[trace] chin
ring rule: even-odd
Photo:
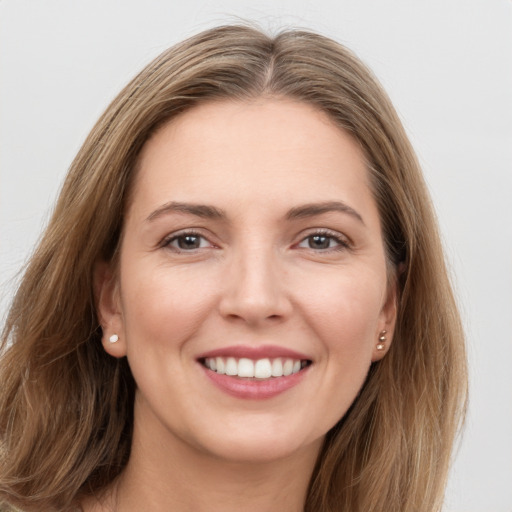
[[[215,453],[216,457],[233,464],[255,465],[276,463],[297,457],[301,458],[314,451],[316,457],[323,440],[304,446],[286,446],[275,443],[268,443],[266,446],[261,444],[248,444],[247,441],[242,444],[235,443],[230,447],[220,453]]]
[[[297,456],[301,457],[305,454],[318,453],[324,438],[324,434],[307,435],[303,432],[299,432],[295,429],[283,429],[283,423],[256,429],[256,424],[245,428],[239,425],[236,429],[231,429],[226,425],[225,435],[210,436],[198,442],[196,445],[216,458],[235,463],[268,463],[283,460]]]

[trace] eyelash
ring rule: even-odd
[[[333,247],[329,247],[324,249],[316,249],[309,247],[305,247],[303,248],[318,252],[325,253],[329,252],[342,251],[350,248],[351,246],[349,242],[343,237],[338,234],[338,233],[323,229],[312,232],[301,240],[297,246],[315,237],[320,237],[328,239],[332,241],[336,242],[337,246]]]
[[[179,253],[192,252],[196,251],[204,247],[200,247],[189,250],[177,247],[171,246],[172,242],[189,237],[194,237],[206,240],[208,239],[205,236],[198,232],[193,230],[188,230],[177,234],[173,234],[163,240],[161,246],[172,250]],[[208,241],[211,247],[211,242]]]
[[[303,247],[314,252],[326,253],[350,249],[351,245],[347,240],[336,233],[328,230],[317,230],[302,238],[299,243],[294,245],[294,247],[300,247],[301,244],[315,237],[321,237],[335,242],[338,246],[319,249],[317,249],[310,247]],[[172,246],[171,244],[174,242],[187,237],[196,237],[208,241],[210,247],[214,246],[205,236],[198,232],[193,230],[190,230],[176,234],[173,234],[162,241],[161,247],[168,248],[178,253],[194,252],[205,247],[199,247],[190,249],[190,250]]]

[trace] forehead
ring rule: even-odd
[[[334,124],[326,114],[307,104],[285,99],[259,99],[251,102],[218,101],[200,105],[168,122],[147,142],[141,153],[132,199],[136,208],[149,208],[174,200],[214,203],[236,200],[242,205],[257,205],[264,207],[283,203],[283,208],[292,206],[296,203],[332,200],[351,200],[360,203],[373,201],[369,188],[365,159],[362,150],[354,139]]]

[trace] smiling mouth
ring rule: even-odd
[[[254,360],[247,358],[223,357],[200,358],[200,363],[208,369],[218,374],[247,379],[269,379],[289,376],[297,373],[312,364],[310,360],[287,358],[265,358]]]

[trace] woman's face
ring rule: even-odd
[[[283,99],[262,99],[250,103],[220,102],[201,105],[168,123],[145,145],[126,218],[117,280],[104,273],[99,303],[107,351],[116,357],[127,356],[138,387],[135,410],[135,430],[161,442],[174,442],[212,456],[238,461],[269,460],[319,448],[324,435],[346,412],[360,390],[370,366],[386,352],[395,322],[395,289],[389,289],[379,215],[369,185],[363,155],[357,143],[312,106]],[[388,330],[386,350],[376,350],[380,331]],[[118,343],[107,343],[111,333],[118,333]]]

